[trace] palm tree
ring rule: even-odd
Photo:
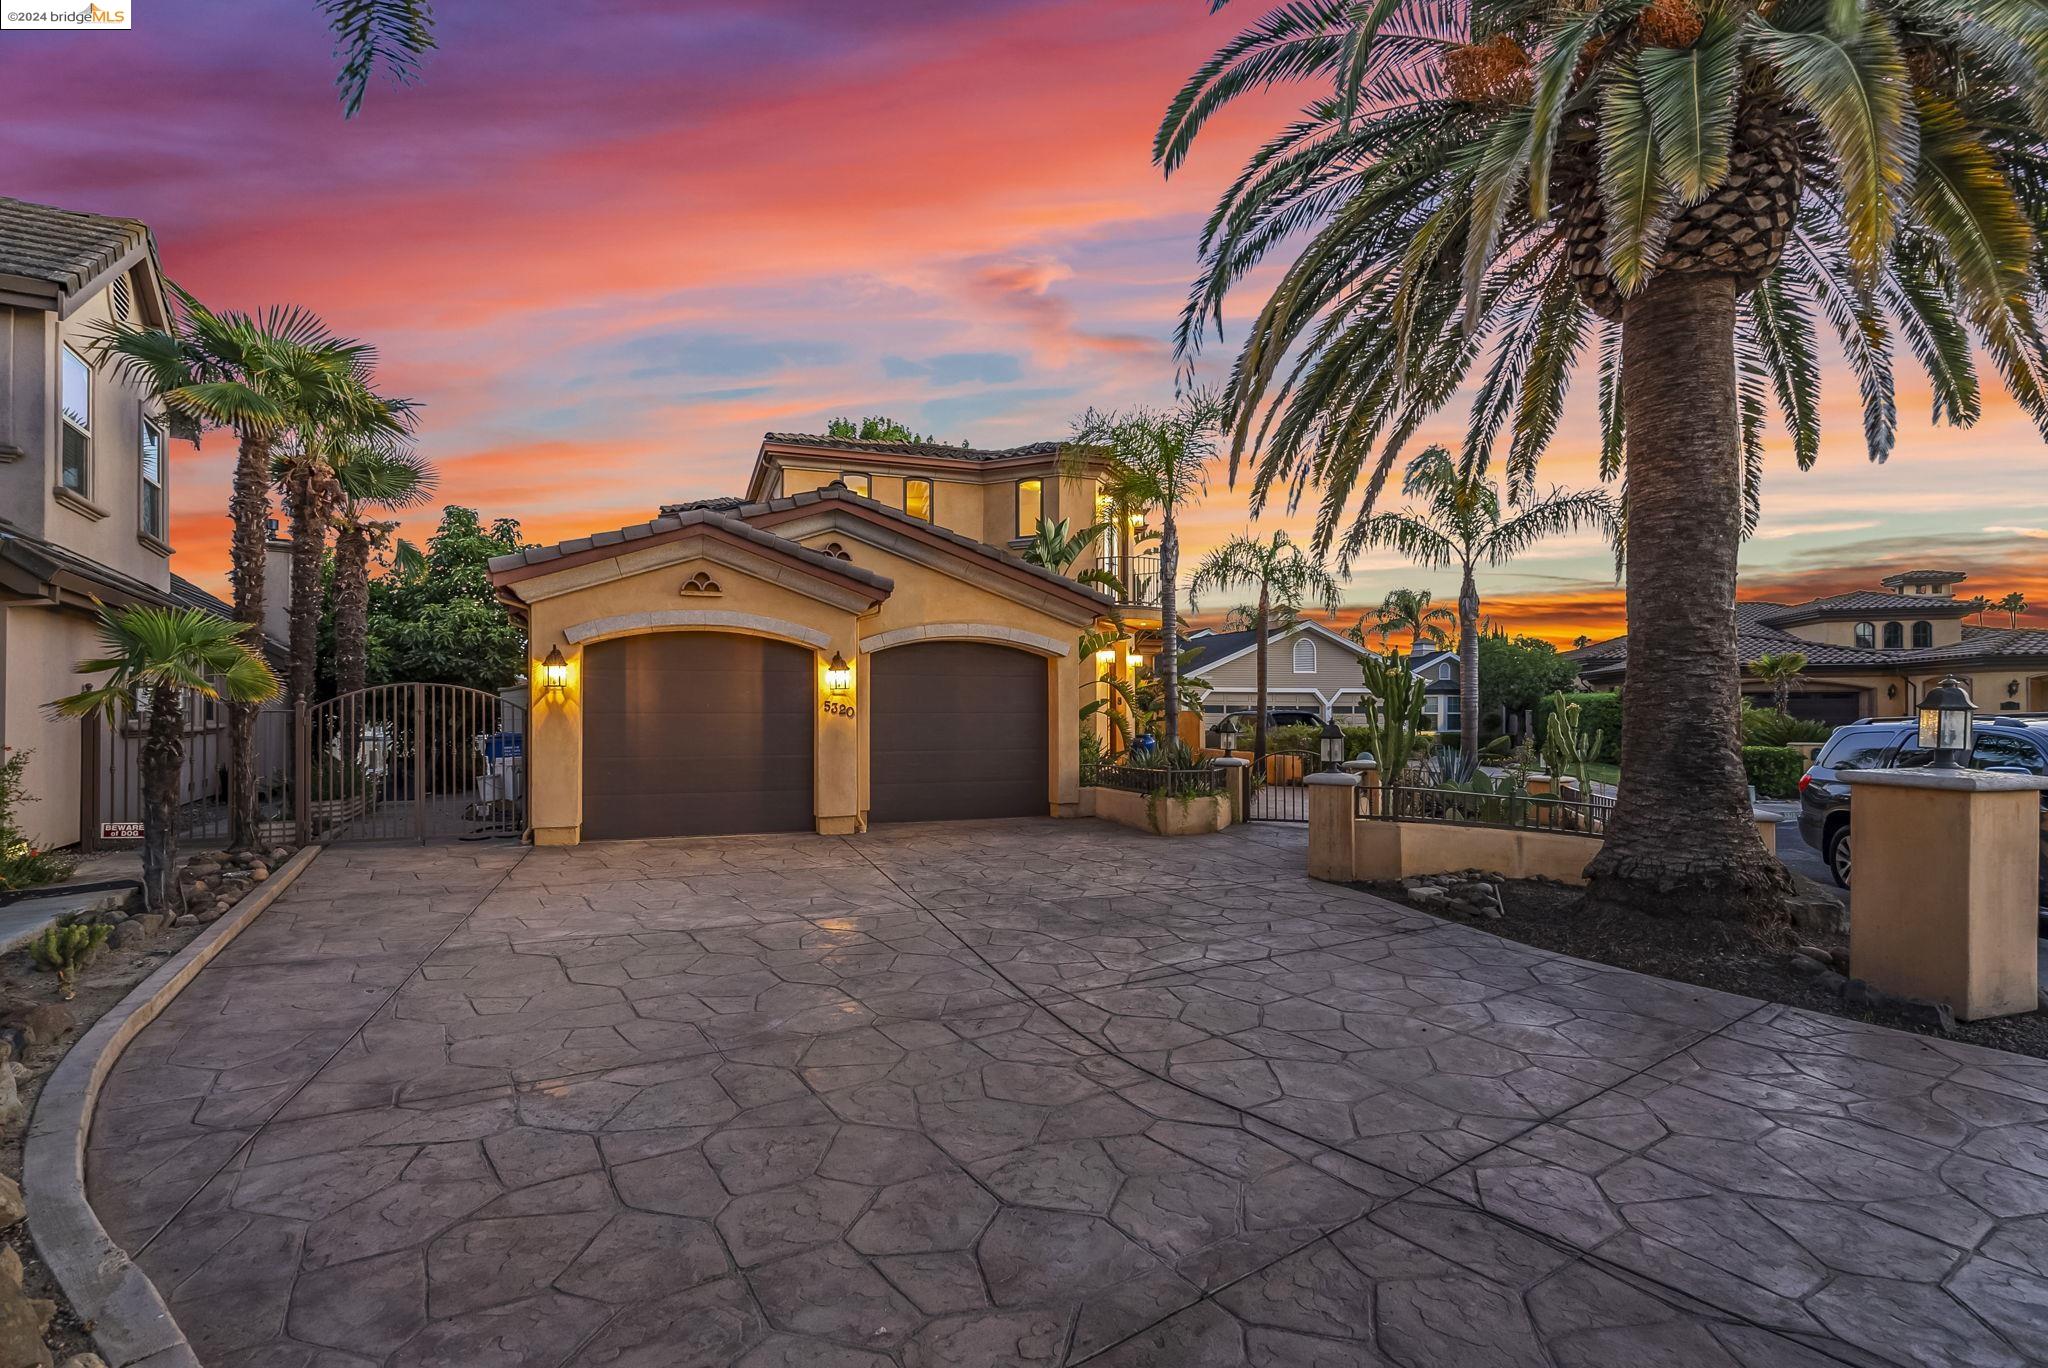
[[[2024,593],[2020,591],[2012,591],[1996,602],[1995,607],[2009,614],[2009,628],[2017,629],[2018,616],[2026,611],[2028,603]]]
[[[1976,620],[1976,625],[1981,626],[1984,613],[1990,610],[1993,605],[1987,597],[1980,594],[1973,597],[1966,601],[1966,605],[1970,613]]]
[[[1177,740],[1181,693],[1176,681],[1180,653],[1177,616],[1178,513],[1206,492],[1207,464],[1216,452],[1219,408],[1212,395],[1197,391],[1169,410],[1135,409],[1125,413],[1089,411],[1076,423],[1075,437],[1062,463],[1066,468],[1093,470],[1100,498],[1112,508],[1139,511],[1156,508],[1160,514],[1160,597],[1162,648],[1158,656],[1167,743]]]
[[[399,510],[424,502],[437,482],[431,466],[414,452],[369,449],[339,461],[335,470],[340,496],[332,518],[334,529],[333,606],[334,662],[337,693],[344,694],[362,689],[367,681],[367,645],[369,565],[372,554],[388,545],[397,524],[374,517],[377,512]]]
[[[1591,645],[1593,640],[1589,635],[1581,634],[1573,639],[1572,645],[1574,650],[1581,650]]]
[[[1500,494],[1489,480],[1441,446],[1431,445],[1411,462],[1404,477],[1403,492],[1419,504],[1412,511],[1376,513],[1355,524],[1346,541],[1347,548],[1391,548],[1425,567],[1457,569],[1461,577],[1458,607],[1461,710],[1461,751],[1468,760],[1477,762],[1479,723],[1479,599],[1475,572],[1481,564],[1498,568],[1545,537],[1587,528],[1610,529],[1614,516],[1611,500],[1600,491],[1572,492],[1559,490],[1525,501],[1504,520]]]
[[[1253,774],[1262,774],[1266,752],[1268,700],[1268,648],[1277,612],[1292,618],[1311,600],[1319,601],[1326,611],[1336,610],[1339,585],[1320,559],[1293,542],[1283,529],[1263,541],[1241,533],[1204,556],[1190,584],[1190,598],[1209,591],[1257,590],[1257,608],[1254,616],[1256,713],[1254,727]]]
[[[1405,631],[1410,634],[1410,656],[1420,655],[1426,641],[1440,649],[1448,639],[1444,624],[1455,624],[1456,616],[1449,608],[1433,604],[1431,591],[1396,588],[1388,593],[1380,606],[1371,616],[1371,631],[1379,634],[1383,648],[1392,634]],[[1362,646],[1368,634],[1367,617],[1363,615],[1348,634]]]
[[[1808,660],[1803,652],[1788,651],[1761,655],[1750,666],[1751,674],[1770,685],[1775,709],[1779,714],[1789,716],[1789,695],[1793,686],[1802,679]]]
[[[424,0],[316,0],[344,54],[342,67],[337,79],[346,119],[358,113],[372,75],[380,68],[400,83],[411,80],[422,57],[434,47],[432,6]]]
[[[336,470],[353,453],[393,452],[411,425],[411,405],[377,395],[368,382],[374,352],[361,343],[335,342],[330,351],[336,362],[330,381],[310,396],[295,428],[295,440],[280,446],[273,460],[273,479],[280,489],[291,526],[288,699],[311,704],[316,688],[323,562],[332,510],[342,494]]]
[[[248,645],[249,626],[197,610],[143,605],[120,609],[101,608],[98,634],[106,655],[77,663],[77,673],[109,676],[104,682],[50,703],[51,710],[62,717],[104,716],[117,725],[127,719],[142,717],[145,732],[140,758],[144,801],[143,888],[146,907],[152,913],[174,912],[178,784],[184,761],[184,694],[255,705],[276,695],[278,682],[259,653]]]
[[[209,426],[233,430],[238,441],[231,496],[231,572],[235,620],[260,632],[264,611],[264,577],[272,454],[348,365],[346,344],[338,344],[315,315],[297,308],[275,308],[256,314],[211,311],[187,293],[174,291],[175,317],[171,331],[114,325],[102,330],[94,345],[163,402],[174,427],[188,438]],[[233,699],[229,701],[229,821],[231,849],[250,849],[258,843],[255,706]]]
[[[1936,418],[1966,426],[1982,411],[1977,357],[1989,358],[2024,411],[2048,433],[2048,341],[2041,329],[2048,221],[2048,47],[2033,0],[1468,0],[1299,0],[1272,9],[1198,70],[1170,104],[1153,151],[1170,174],[1213,114],[1239,96],[1298,80],[1319,86],[1300,115],[1256,152],[1211,215],[1177,341],[1184,359],[1199,347],[1233,287],[1272,253],[1292,258],[1246,334],[1225,395],[1233,424],[1231,470],[1250,459],[1254,501],[1319,488],[1318,545],[1332,546],[1373,507],[1419,424],[1473,381],[1466,460],[1483,470],[1504,431],[1510,488],[1526,488],[1558,424],[1569,379],[1589,351],[1599,378],[1603,462],[1626,477],[1630,665],[1622,725],[1623,785],[1588,891],[1596,904],[1780,920],[1792,885],[1755,839],[1734,730],[1740,691],[1734,608],[1737,545],[1757,513],[1764,426],[1775,403],[1803,466],[1819,454],[1819,329],[1831,331],[1858,382],[1869,454],[1883,460],[1893,447],[1895,339],[1928,371]]]

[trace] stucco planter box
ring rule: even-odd
[[[1227,795],[1206,795],[1185,799],[1169,796],[1154,797],[1143,793],[1103,787],[1084,787],[1081,791],[1081,812],[1135,829],[1169,837],[1209,834],[1230,826],[1233,813]]]

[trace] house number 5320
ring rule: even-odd
[[[823,706],[825,712],[829,715],[851,718],[855,716],[855,707],[851,704],[833,701],[826,701]]]

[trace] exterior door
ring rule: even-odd
[[[1048,669],[1043,656],[986,643],[939,641],[900,646],[873,655],[870,674],[870,819],[875,822],[938,820],[1047,815],[1050,811],[1048,760]]]
[[[685,632],[623,638],[591,645],[583,656],[583,836],[587,839],[647,838],[815,829],[813,780],[815,657],[808,649],[786,643],[734,634]]]

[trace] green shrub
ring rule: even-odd
[[[1588,760],[1612,764],[1618,761],[1621,726],[1621,700],[1618,692],[1549,694],[1538,703],[1537,735],[1547,735],[1551,713],[1559,706],[1559,700],[1579,705],[1579,730],[1587,735],[1599,733],[1600,745],[1597,753],[1586,756]]]
[[[1806,761],[1801,752],[1782,746],[1744,746],[1740,751],[1749,782],[1761,797],[1780,799],[1796,797],[1799,779],[1806,769]]]
[[[38,800],[25,792],[25,770],[33,752],[6,748],[0,761],[0,891],[19,890],[57,882],[69,877],[75,867],[75,861],[69,856],[39,849],[31,844],[20,827],[17,813],[21,804]]]
[[[1740,724],[1744,746],[1779,747],[1795,742],[1825,742],[1832,733],[1832,728],[1822,723],[1793,718],[1779,712],[1774,708],[1758,708],[1744,704]]]

